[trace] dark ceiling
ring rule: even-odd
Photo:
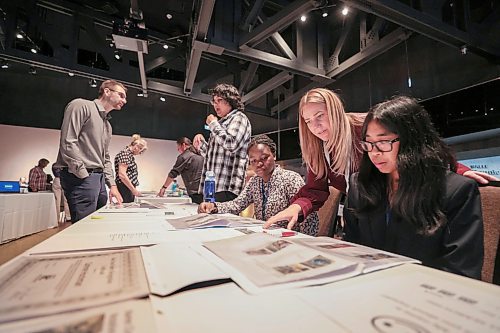
[[[208,104],[207,89],[218,82],[231,82],[240,89],[248,111],[275,118],[278,111],[282,111],[296,104],[304,92],[314,87],[327,86],[415,35],[423,35],[437,42],[495,61],[500,58],[500,3],[493,0],[347,0],[343,1],[281,0],[174,0],[163,1],[153,0],[83,0],[22,0],[16,1],[0,0],[0,58],[10,61],[24,63],[59,72],[72,72],[79,76],[98,79],[115,78],[145,94],[158,93]],[[129,20],[126,38],[133,50],[122,48],[118,39],[124,32],[113,34],[113,22]],[[341,13],[344,7],[350,9],[346,16]],[[302,15],[308,16],[305,22],[299,20]],[[141,36],[143,26],[148,32]],[[20,32],[23,38],[15,38]],[[34,46],[36,54],[30,51]]]

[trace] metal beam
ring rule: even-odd
[[[270,38],[270,42],[279,50],[290,59],[293,60],[297,59],[295,54],[288,45],[279,32],[276,32],[272,34]],[[263,21],[264,15],[262,14],[258,16],[258,20],[262,25]]]
[[[245,91],[247,90],[254,78],[259,65],[257,63],[251,62],[247,69],[246,74],[239,88],[239,91],[240,95]]]
[[[324,87],[334,82],[336,80],[330,79],[319,82],[312,82],[300,89],[292,95],[286,98],[284,101],[280,102],[271,108],[271,115],[273,116],[279,112],[281,112],[298,103],[304,94],[308,91],[314,88]]]
[[[336,47],[333,53],[328,60],[327,71],[328,71],[337,66],[338,66],[339,62],[339,55],[345,43],[348,34],[351,30],[354,22],[355,15],[355,13],[353,13],[354,15],[349,15],[348,19],[347,17],[347,22],[344,29],[343,29],[338,41],[336,45]]]
[[[253,47],[269,37],[272,34],[286,27],[298,19],[302,15],[315,8],[319,4],[314,0],[296,0],[284,9],[268,19],[258,26],[251,32],[243,36],[240,40],[240,47],[246,45]]]
[[[200,48],[204,51],[216,54],[225,54],[237,58],[257,63],[263,65],[289,71],[296,74],[308,77],[314,76],[318,76],[320,77],[325,75],[325,71],[313,66],[311,66],[297,60],[292,60],[279,56],[255,49],[249,48],[245,48],[240,51],[223,47],[218,45],[199,42],[196,42],[195,47]]]
[[[169,49],[167,54],[163,55],[152,60],[147,62],[145,66],[146,72],[149,72],[171,61],[172,61],[180,56],[185,52],[186,52],[186,49],[181,47],[177,47],[174,49]]]
[[[421,12],[408,6],[403,3],[396,0],[344,0],[344,4],[378,16],[445,44],[456,47],[460,47],[466,45],[471,49],[488,56],[500,56],[500,46],[488,42],[488,40],[472,31],[466,32],[462,31],[455,27],[445,23],[439,18]]]
[[[247,15],[245,20],[240,26],[241,29],[247,31],[249,30],[250,26],[255,20],[260,12],[264,3],[264,0],[255,0],[252,7]]]
[[[249,104],[256,100],[268,92],[274,89],[293,78],[293,74],[287,71],[283,71],[270,79],[266,82],[262,83],[256,88],[243,96],[242,99],[243,103]]]
[[[411,33],[402,28],[398,28],[378,41],[373,43],[358,53],[344,61],[337,67],[326,73],[329,77],[337,79],[343,76],[362,65],[405,40],[411,35]]]
[[[148,87],[149,91],[153,91],[157,93],[163,94],[179,98],[190,101],[193,101],[205,104],[209,104],[211,99],[211,95],[198,92],[193,92],[190,96],[186,96],[183,92],[182,88],[166,84],[152,80],[148,80]],[[263,109],[250,106],[245,106],[245,111],[269,117],[271,117],[267,111]]]
[[[144,64],[144,60],[143,53],[141,52],[137,52],[138,57],[139,69],[140,71],[141,85],[144,97],[147,97],[148,93],[147,92],[147,81],[145,69]]]
[[[201,55],[202,51],[194,46],[198,39],[199,40],[204,41],[206,37],[208,30],[209,25],[212,15],[215,0],[202,0],[198,17],[198,20],[194,28],[193,33],[194,38],[191,46],[191,50],[190,54],[189,59],[186,66],[185,81],[184,86],[184,94],[190,95],[192,91],[197,73],[199,65],[201,59]]]

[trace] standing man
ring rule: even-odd
[[[200,204],[203,200],[203,195],[198,193],[202,171],[204,158],[195,150],[190,139],[186,137],[182,137],[177,140],[177,149],[180,154],[177,159],[168,176],[158,194],[159,197],[163,197],[167,188],[173,182],[176,177],[180,174],[185,185],[188,193],[194,203]]]
[[[93,100],[75,99],[66,106],[61,132],[59,152],[56,166],[61,168],[60,178],[69,206],[72,222],[76,222],[105,205],[107,201],[107,196],[105,184],[110,188],[109,195],[110,202],[115,198],[118,204],[122,204],[122,198],[116,186],[114,178],[108,149],[112,134],[109,111],[120,110],[126,103],[126,88],[119,82],[112,80],[105,80],[99,88],[98,98]]]
[[[211,102],[219,119],[215,116],[211,114],[207,116],[206,123],[209,127],[211,133],[207,144],[202,134],[197,134],[193,140],[193,144],[196,149],[200,150],[205,159],[199,190],[203,194],[204,178],[206,171],[213,171],[215,175],[216,188],[215,199],[218,202],[225,202],[235,199],[239,194],[243,188],[247,163],[247,149],[250,141],[251,133],[251,125],[247,117],[243,112],[244,106],[238,91],[234,86],[227,84],[218,84],[211,92],[212,97]]]
[[[43,158],[39,160],[38,165],[32,168],[29,172],[29,181],[28,192],[35,192],[42,191],[46,190],[47,184],[47,176],[43,170],[49,163],[48,159]]]

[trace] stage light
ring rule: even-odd
[[[3,69],[7,69],[9,68],[9,64],[6,60],[2,60],[1,63],[1,68]]]
[[[160,99],[163,103],[164,102],[166,101],[165,97],[161,96]]]
[[[342,10],[342,15],[346,16],[347,15],[349,11],[348,7],[344,7]]]
[[[29,74],[34,75],[38,74],[37,73],[37,71],[36,67],[32,66],[30,66],[29,70]]]
[[[97,87],[97,81],[94,79],[90,79],[89,82],[90,87],[94,88]]]
[[[308,19],[307,18],[305,15],[302,15],[300,18],[301,21],[304,22]]]

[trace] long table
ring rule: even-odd
[[[290,289],[254,295],[247,294],[235,282],[223,281],[187,288],[166,296],[150,295],[146,298],[150,304],[144,305],[145,298],[136,301],[141,303],[128,312],[128,320],[146,321],[141,328],[154,323],[154,329],[148,328],[148,332],[255,332],[388,332],[500,332],[500,287],[415,264],[407,264],[319,286]],[[23,254],[30,257],[42,257],[49,252],[76,250],[75,255],[80,255],[86,244],[89,248],[131,246],[136,242],[168,245],[174,251],[205,240],[229,237],[232,230],[218,228],[201,230],[158,231],[166,216],[190,215],[196,213],[196,205],[172,205],[164,210],[133,209],[129,211],[96,212]],[[16,321],[0,325],[0,331],[24,332],[28,326],[39,330],[49,328],[56,323],[67,323],[75,318],[76,312],[50,317]],[[156,270],[168,270],[173,262],[189,264],[189,260],[182,251],[165,254]],[[98,307],[78,312],[81,318],[100,309]],[[128,303],[118,302],[107,307],[132,307],[130,299]],[[14,260],[0,267],[0,274],[15,264]],[[0,278],[0,297],[3,282]]]
[[[39,192],[35,193],[26,193],[20,194],[14,193],[10,194],[0,194],[0,239],[2,243],[57,226],[57,220],[54,193],[50,192]]]

